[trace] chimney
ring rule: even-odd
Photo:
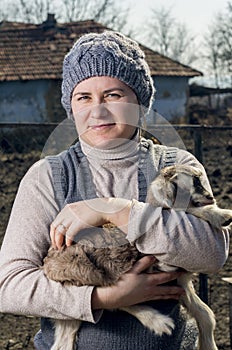
[[[55,28],[56,26],[56,24],[57,22],[55,18],[55,14],[48,13],[47,15],[47,19],[40,25],[46,30],[48,29]]]

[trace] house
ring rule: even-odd
[[[101,32],[108,28],[92,20],[67,23],[57,23],[54,16],[49,14],[46,21],[38,25],[4,21],[0,23],[0,122],[55,122],[63,120],[66,116],[60,102],[60,93],[63,58],[76,40],[83,34],[89,32]],[[144,51],[154,79],[157,92],[153,108],[168,119],[183,116],[185,112],[185,107],[188,94],[188,79],[202,74],[198,71],[174,61],[141,45]]]

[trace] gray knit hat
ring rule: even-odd
[[[85,79],[96,76],[107,76],[117,78],[129,86],[136,94],[140,104],[146,108],[150,108],[153,96],[155,91],[147,62],[146,63],[144,53],[136,42],[126,37],[120,33],[111,31],[106,31],[100,34],[96,33],[92,33],[84,35],[76,42],[68,54],[64,57],[63,68],[62,95],[61,102],[67,113],[68,117],[72,118],[71,101],[73,91],[76,85]]]

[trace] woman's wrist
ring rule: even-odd
[[[92,310],[107,309],[113,308],[112,301],[110,304],[109,289],[110,288],[104,287],[95,287],[93,290],[91,300],[91,304]]]
[[[107,222],[109,222],[120,228],[127,235],[129,218],[132,204],[132,201],[130,200],[119,198],[108,198],[107,200],[106,198],[107,207],[106,218]]]

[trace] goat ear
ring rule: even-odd
[[[178,179],[178,174],[176,173],[172,175],[169,180],[171,183],[176,183]]]
[[[160,172],[163,176],[165,179],[169,180],[174,176],[177,174],[176,167],[175,165],[171,165],[173,166],[168,166],[164,168],[162,168]]]
[[[175,199],[174,196],[175,189],[174,191],[174,186],[171,182],[167,182],[163,188],[162,187],[162,191],[156,192],[156,199],[160,204],[163,208],[172,208]]]
[[[191,170],[191,174],[196,177],[198,177],[198,178],[202,176],[202,171],[199,169],[193,166],[192,166],[188,168],[192,169]]]
[[[146,201],[156,207],[171,208],[173,204],[174,199],[173,198],[173,192],[174,192],[172,188],[173,186],[170,182],[162,183],[153,182],[149,188]]]

